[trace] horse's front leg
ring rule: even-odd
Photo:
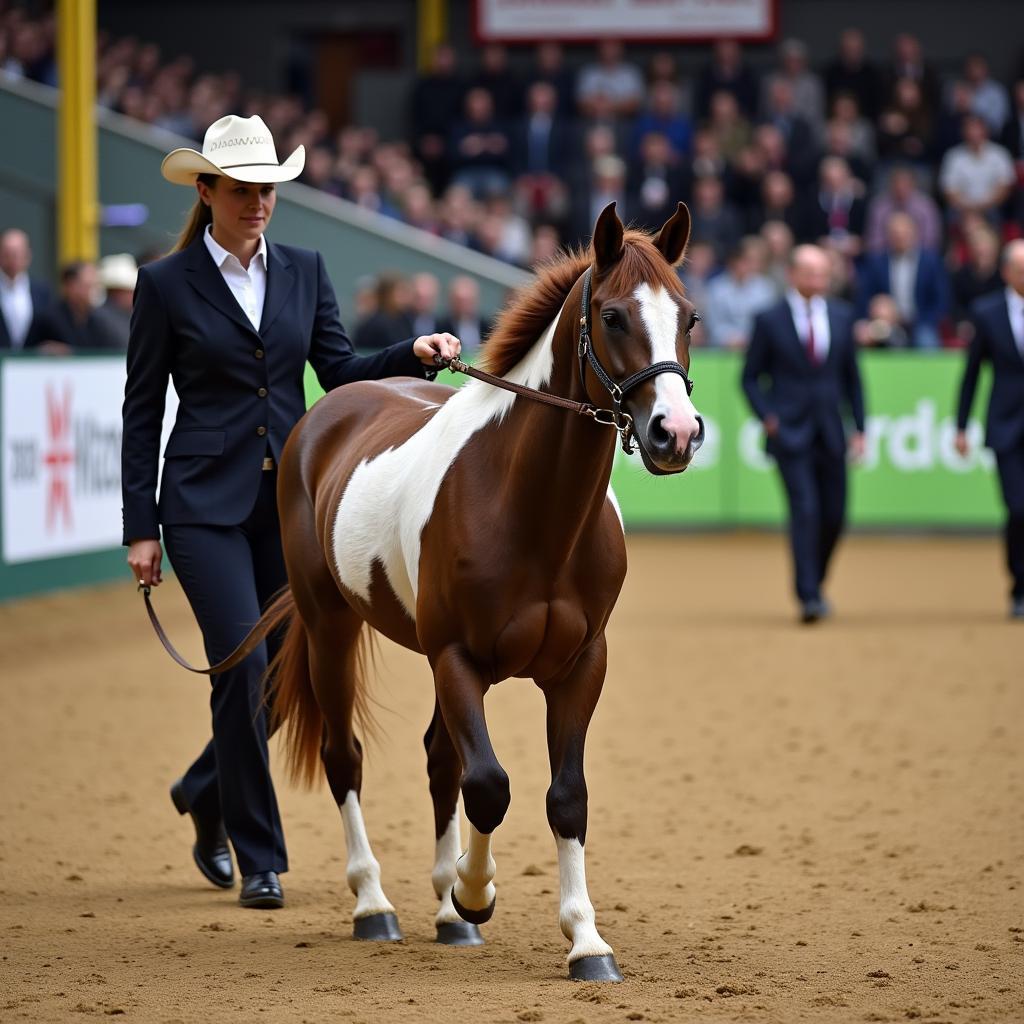
[[[509,779],[495,756],[484,718],[483,699],[489,685],[480,671],[460,647],[452,645],[443,650],[433,663],[437,697],[446,726],[462,763],[461,787],[465,812],[470,824],[469,847],[456,864],[457,878],[451,893],[454,908],[464,920],[479,925],[489,920],[494,911],[496,892],[494,884],[495,863],[491,854],[491,835],[504,818],[510,802]]]
[[[623,980],[612,950],[597,931],[594,909],[587,890],[584,860],[588,796],[584,773],[584,749],[587,729],[602,688],[606,670],[607,647],[603,634],[594,640],[564,677],[538,683],[544,691],[547,703],[547,728],[552,780],[546,799],[548,820],[554,834],[558,853],[560,882],[560,928],[572,945],[568,955],[569,975],[572,980],[617,981]]]

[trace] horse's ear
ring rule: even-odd
[[[598,218],[593,235],[593,247],[595,255],[595,261],[598,272],[605,270],[617,261],[623,251],[623,237],[624,229],[615,209],[616,205],[614,201],[606,206]]]
[[[689,211],[685,203],[679,202],[675,213],[662,227],[655,240],[655,244],[662,253],[670,265],[675,265],[683,255],[689,239],[691,228],[691,219]]]

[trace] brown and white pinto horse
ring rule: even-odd
[[[354,931],[357,938],[400,939],[395,910],[383,892],[360,809],[361,749],[352,721],[365,696],[360,639],[366,625],[428,658],[435,679],[436,705],[425,739],[437,843],[432,882],[441,904],[436,919],[439,942],[481,944],[478,925],[489,919],[496,903],[491,838],[510,805],[509,779],[492,749],[484,714],[484,696],[491,685],[510,677],[531,677],[545,694],[551,775],[546,812],[557,843],[561,885],[560,926],[568,941],[571,978],[621,981],[612,951],[599,934],[583,871],[588,799],[583,769],[585,737],[607,671],[605,627],[626,573],[626,555],[620,517],[609,487],[616,435],[592,421],[473,380],[457,391],[433,382],[357,382],[325,396],[299,423],[285,447],[279,471],[279,506],[290,587],[265,620],[288,628],[272,674],[274,720],[284,728],[291,770],[311,782],[322,766],[343,818],[348,852],[347,881],[355,896]],[[589,320],[594,355],[619,382],[659,361],[689,366],[688,332],[696,317],[673,269],[689,239],[690,215],[681,203],[655,239],[624,229],[611,205],[597,221],[591,254],[563,256],[505,310],[485,351],[485,368],[495,375],[553,394],[608,408],[610,397],[589,364],[581,384],[580,320]],[[649,470],[668,473],[684,470],[703,439],[703,426],[689,398],[686,373],[658,371],[622,398]],[[460,790],[471,832],[463,854],[458,809]],[[583,274],[590,266],[593,292],[582,319]]]

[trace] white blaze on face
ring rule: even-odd
[[[678,331],[679,305],[660,285],[655,291],[646,281],[633,292],[651,345],[652,362],[677,361],[676,342]],[[650,416],[651,421],[661,415],[664,429],[676,436],[678,451],[684,452],[692,439],[699,431],[697,412],[687,392],[683,378],[676,373],[662,373],[655,378],[656,397]]]

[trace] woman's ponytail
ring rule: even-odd
[[[187,221],[176,242],[169,254],[179,252],[191,245],[193,241],[203,233],[208,225],[212,224],[212,209],[198,197],[189,214]],[[197,180],[202,182],[211,188],[215,187],[219,176],[214,174],[199,174]]]

